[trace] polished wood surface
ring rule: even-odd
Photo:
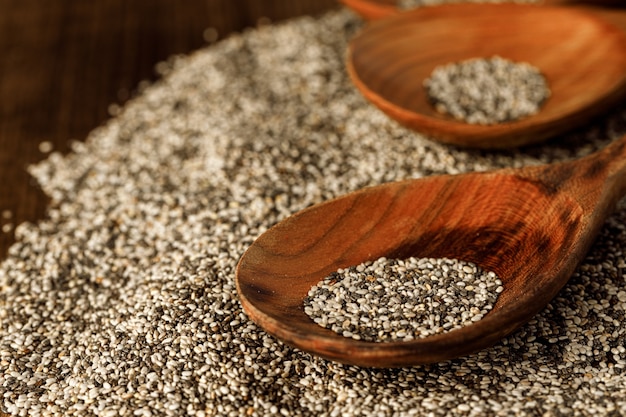
[[[440,361],[462,356],[490,346],[523,324],[549,303],[567,281],[592,244],[607,216],[613,212],[619,198],[626,193],[626,136],[603,150],[582,160],[557,164],[452,176],[446,175],[390,183],[361,190],[304,210],[278,224],[259,237],[240,260],[236,274],[239,298],[246,313],[267,331],[291,345],[336,361],[370,367],[399,367]],[[499,275],[504,288],[493,308],[482,320],[457,330],[407,342],[366,342],[344,337],[315,324],[303,311],[303,301],[311,287],[335,270],[382,257],[395,258],[417,257],[454,258],[472,262]]]
[[[366,98],[394,119],[406,126],[445,143],[478,148],[507,148],[539,142],[580,126],[599,114],[610,109],[626,95],[626,33],[597,16],[588,9],[514,4],[459,4],[418,8],[373,22],[351,41],[348,69],[354,82]],[[475,58],[498,56],[517,62],[527,62],[538,68],[545,77],[552,94],[536,114],[510,122],[487,125],[469,124],[438,112],[430,102],[423,84],[436,67]],[[614,10],[613,17],[621,19],[626,27],[626,11]]]
[[[0,0],[0,229],[0,260],[14,239],[11,227],[25,221],[36,221],[44,216],[47,200],[25,170],[27,165],[43,159],[46,155],[39,147],[40,142],[50,142],[56,151],[67,152],[70,141],[84,139],[87,133],[109,118],[107,109],[111,103],[122,104],[131,96],[141,80],[155,80],[154,65],[174,54],[189,52],[231,32],[255,25],[260,21],[276,21],[303,14],[315,14],[336,6],[335,0],[184,0],[102,0],[92,1],[70,0]]]

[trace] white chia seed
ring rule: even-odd
[[[43,141],[39,143],[38,148],[41,153],[47,153],[45,154],[52,152],[52,151],[54,147],[53,143],[49,141]]]
[[[514,121],[537,113],[541,106],[550,95],[550,91],[544,77],[538,69],[527,63],[512,61],[495,56],[487,59],[478,58],[440,66],[434,69],[431,76],[423,82],[430,101],[437,111],[468,123],[486,125]]]
[[[304,302],[304,312],[321,326],[330,329],[339,334],[359,340],[380,342],[391,341],[408,341],[450,331],[478,321],[491,310],[503,288],[495,273],[486,271],[472,263],[452,259],[410,258],[405,260],[380,258],[374,261],[339,270],[311,288]]]
[[[626,209],[622,208],[607,222],[593,248],[559,296],[530,322],[491,348],[457,360],[405,369],[367,369],[330,362],[284,345],[251,322],[242,311],[236,295],[234,272],[238,259],[259,234],[297,210],[362,187],[388,181],[559,161],[590,154],[626,132],[626,111],[622,106],[593,125],[551,142],[509,151],[470,151],[444,146],[397,125],[365,100],[352,85],[343,66],[347,42],[363,23],[349,11],[336,11],[317,18],[303,18],[275,26],[266,26],[218,42],[189,56],[176,57],[160,66],[164,77],[128,103],[107,124],[93,131],[85,142],[75,143],[69,156],[54,152],[30,170],[52,201],[46,219],[16,226],[17,241],[0,267],[0,412],[15,416],[271,416],[550,416],[623,415],[626,411],[626,258]]]

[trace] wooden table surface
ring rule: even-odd
[[[128,99],[141,81],[155,79],[154,65],[173,54],[185,53],[201,47],[213,40],[216,33],[222,38],[235,31],[258,24],[260,20],[276,21],[303,14],[315,14],[336,6],[336,0],[101,0],[93,1],[71,0],[0,0],[0,260],[5,257],[9,246],[14,242],[13,227],[24,221],[36,222],[45,215],[47,200],[25,168],[47,156],[40,148],[41,142],[49,142],[56,151],[67,152],[69,143],[74,140],[84,140],[88,133],[107,119],[109,104],[122,104]]]

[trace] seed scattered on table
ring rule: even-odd
[[[551,94],[546,79],[536,67],[524,62],[514,62],[497,56],[489,58],[476,58],[436,67],[431,74],[424,82],[428,99],[438,112],[449,115],[459,120],[472,124],[487,125],[513,121],[536,114]]]
[[[486,271],[472,263],[454,259],[440,258],[428,258],[388,259],[383,257],[374,261],[339,270],[312,287],[304,301],[304,312],[318,324],[346,337],[361,340],[380,342],[391,341],[408,341],[454,330],[478,321],[492,309],[499,293],[503,290],[502,283],[494,272]]]
[[[48,141],[43,141],[39,143],[38,148],[41,153],[45,153],[46,154],[52,152],[52,151],[54,148],[54,146],[52,142]]]

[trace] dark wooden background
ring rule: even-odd
[[[277,21],[304,14],[317,14],[338,5],[335,0],[51,0],[0,0],[0,260],[6,256],[7,249],[14,242],[12,227],[24,221],[36,221],[45,215],[46,198],[26,171],[26,166],[47,157],[39,148],[40,142],[51,142],[55,151],[67,152],[69,141],[83,140],[89,132],[108,118],[108,106],[113,103],[122,104],[128,99],[141,81],[155,79],[154,65],[173,54],[186,53],[206,45],[217,33],[219,38],[265,21]]]

